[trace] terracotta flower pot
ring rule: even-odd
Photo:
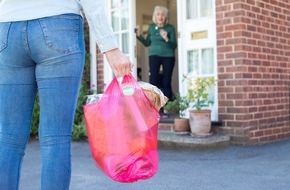
[[[175,118],[174,121],[174,130],[177,135],[180,135],[189,134],[190,130],[189,121],[189,119],[185,118]]]
[[[190,124],[191,136],[196,137],[194,136],[200,137],[207,136],[211,135],[210,130],[211,132],[211,110],[191,110],[189,111],[190,115],[189,122]]]

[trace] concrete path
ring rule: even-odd
[[[72,169],[71,190],[290,190],[290,140],[270,144],[244,147],[238,146],[228,146],[222,149],[212,149],[200,150],[159,148],[159,171],[152,179],[131,184],[123,184],[115,182],[109,179],[96,168],[90,154],[89,145],[85,142],[73,142],[72,147]],[[27,147],[27,152],[24,158],[21,177],[20,190],[40,190],[39,182],[40,176],[40,153],[38,141],[30,141]]]

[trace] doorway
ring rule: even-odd
[[[178,40],[179,62],[183,64],[179,64],[179,76],[181,79],[183,74],[190,75],[198,77],[212,77],[217,78],[217,47],[216,22],[216,9],[214,0],[177,0],[178,4],[177,8],[178,16],[179,39]],[[210,92],[210,98],[215,104],[207,109],[212,109],[211,119],[218,122],[218,99],[217,86]],[[188,85],[181,82],[179,88],[181,95],[186,94],[188,89]]]
[[[150,1],[136,0],[136,27],[138,27],[140,32],[143,36],[146,36],[147,28],[148,30],[148,25],[153,22],[152,20],[152,16],[154,8],[157,5],[163,6],[168,8],[169,12],[169,23],[173,25],[175,29],[177,35],[177,0],[152,0]],[[141,70],[140,74],[142,78],[142,81],[147,82],[149,82],[149,66],[148,47],[144,47],[140,42],[136,41],[136,56],[137,64],[136,62],[137,67]],[[176,59],[172,78],[172,89],[174,94],[175,94],[179,91],[178,70],[178,52],[176,48],[175,55]]]

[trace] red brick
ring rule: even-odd
[[[264,136],[264,132],[262,131],[254,131],[253,134],[254,132],[254,137],[259,137]]]
[[[277,140],[283,138],[290,137],[290,127],[289,114],[290,110],[289,103],[290,69],[290,27],[289,23],[290,17],[290,5],[287,0],[265,0],[261,1],[249,0],[245,0],[234,2],[230,0],[216,0],[217,14],[217,28],[219,29],[217,33],[218,49],[217,51],[218,61],[219,91],[219,111],[224,123],[227,127],[227,131],[232,134],[237,134],[245,139],[249,138],[248,143],[263,143]],[[255,131],[245,132],[248,127]],[[241,130],[230,130],[238,127]],[[227,29],[230,33],[225,32]]]

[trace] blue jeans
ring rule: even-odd
[[[27,21],[13,22],[0,22],[0,190],[15,190],[19,188],[20,171],[26,145],[28,141],[30,133],[30,127],[34,103],[37,91],[39,93],[40,103],[40,113],[39,138],[41,149],[42,168],[41,175],[41,190],[65,190],[69,188],[71,173],[71,138],[74,115],[84,64],[84,47],[83,24],[82,18],[79,15],[71,14],[62,15]]]

